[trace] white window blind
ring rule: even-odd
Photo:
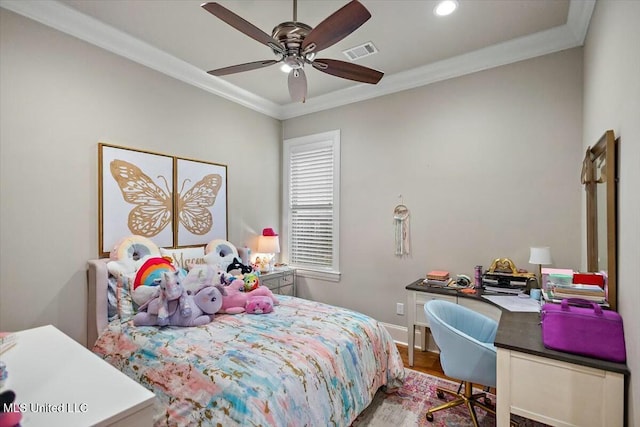
[[[284,212],[285,247],[284,253],[290,264],[297,268],[320,272],[338,272],[338,230],[339,170],[339,130],[285,141],[284,150]]]

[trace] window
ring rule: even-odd
[[[340,130],[285,140],[283,151],[283,257],[289,264],[297,269],[298,275],[338,281],[340,276],[339,269],[339,195],[340,173]]]

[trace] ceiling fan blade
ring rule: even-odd
[[[331,75],[364,83],[377,84],[385,73],[376,70],[347,62],[338,60],[328,59],[317,59],[312,62],[312,66],[318,70]]]
[[[289,72],[288,81],[289,92],[293,102],[305,102],[307,94],[307,81],[306,76],[302,68],[294,69]]]
[[[284,47],[279,42],[257,27],[214,1],[200,5],[206,10],[228,24],[251,38],[276,50],[281,53],[284,52]]]
[[[371,16],[368,10],[360,3],[356,0],[354,0],[332,14],[315,27],[305,38],[301,47],[304,52],[318,52],[338,42],[354,31],[368,20]]]
[[[247,63],[231,66],[209,71],[207,73],[215,76],[219,76],[248,71],[265,67],[272,65],[280,61],[274,60],[265,60],[263,61],[258,61]]]

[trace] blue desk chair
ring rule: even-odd
[[[424,309],[430,324],[430,329],[434,339],[440,350],[440,361],[445,374],[462,382],[457,392],[443,388],[437,387],[437,394],[440,399],[444,398],[444,393],[453,395],[456,399],[435,407],[428,410],[426,415],[427,421],[433,421],[433,412],[464,404],[468,407],[474,426],[478,427],[478,420],[473,406],[478,406],[495,415],[495,409],[484,393],[473,394],[473,383],[489,387],[496,387],[496,349],[493,343],[498,325],[496,321],[460,305],[440,300],[431,300],[424,305]],[[459,392],[464,384],[464,393]],[[484,403],[479,402],[482,397]]]

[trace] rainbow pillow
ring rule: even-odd
[[[146,260],[138,270],[134,279],[133,290],[142,285],[149,286],[156,286],[154,280],[162,278],[162,274],[166,272],[175,273],[176,269],[169,258],[151,257]]]
[[[142,305],[157,295],[157,285],[154,281],[162,278],[162,274],[166,272],[175,273],[176,269],[169,258],[151,257],[144,261],[138,270],[131,284],[131,297],[134,304],[134,309]]]

